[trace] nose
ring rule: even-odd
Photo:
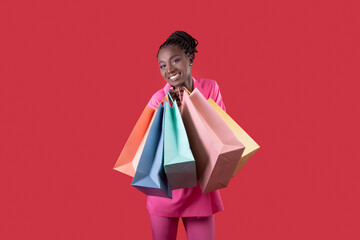
[[[168,72],[166,73],[171,73],[173,70],[174,68],[170,63],[167,67],[166,71]]]

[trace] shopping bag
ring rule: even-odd
[[[210,98],[209,97],[208,101],[218,114],[225,122],[229,127],[232,131],[236,137],[245,147],[245,149],[237,165],[233,174],[234,177],[239,171],[251,157],[260,147],[235,121],[218,105],[217,105],[215,101]]]
[[[182,188],[187,188],[197,186],[196,164],[195,163],[194,157],[191,151],[187,135],[176,101],[173,101],[168,91],[167,95],[169,99],[165,104],[165,121],[164,144],[164,166],[168,181],[169,186],[171,190]],[[172,104],[172,108],[170,105],[170,100]]]
[[[163,164],[164,154],[164,125],[163,118],[164,118],[163,111],[164,107],[160,104],[156,111],[155,116],[150,128],[138,165],[131,185],[144,193],[148,195],[171,198],[172,194],[170,189],[168,188],[166,176],[164,170]]]
[[[191,149],[194,154],[199,182],[203,193],[207,193],[227,186],[232,176],[244,150],[244,146],[235,136],[230,129],[197,88],[190,95],[186,94],[183,95],[182,117],[189,140]]]
[[[149,106],[146,106],[139,118],[126,142],[114,167],[114,169],[130,176],[133,177],[141,155],[142,149],[143,149],[147,133],[148,133],[150,124],[154,116],[154,109]]]

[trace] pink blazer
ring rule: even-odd
[[[220,194],[218,190],[203,195],[199,183],[197,187],[178,189],[172,191],[173,198],[171,199],[153,196],[148,196],[146,205],[150,214],[168,217],[197,217],[210,216],[217,212],[221,211],[224,209]],[[214,80],[197,78],[192,77],[193,81],[193,86],[199,90],[203,94],[206,99],[211,98],[226,112],[225,106],[223,102],[218,84]],[[164,97],[171,86],[168,82],[164,87],[165,88],[159,90],[153,95],[148,104],[151,107],[155,109]]]

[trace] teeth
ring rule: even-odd
[[[173,80],[179,76],[179,74],[175,75],[169,78],[172,80]]]

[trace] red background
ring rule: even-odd
[[[18,1],[2,0],[0,4],[0,115],[0,195],[0,239],[151,239],[151,231],[145,204],[146,196],[129,185],[132,179],[112,169],[131,130],[151,95],[166,83],[160,75],[155,56],[159,46],[174,30],[185,30],[198,39],[199,43],[192,76],[214,79],[219,83],[228,112],[262,147],[230,183],[228,188],[221,190],[225,211],[216,214],[216,239],[360,239],[359,227],[360,219],[359,157],[357,153],[359,138],[359,78],[360,51],[359,1],[316,1],[296,1],[279,0],[227,1],[87,1],[83,0],[61,1]],[[184,231],[181,225],[179,239],[184,239]]]

